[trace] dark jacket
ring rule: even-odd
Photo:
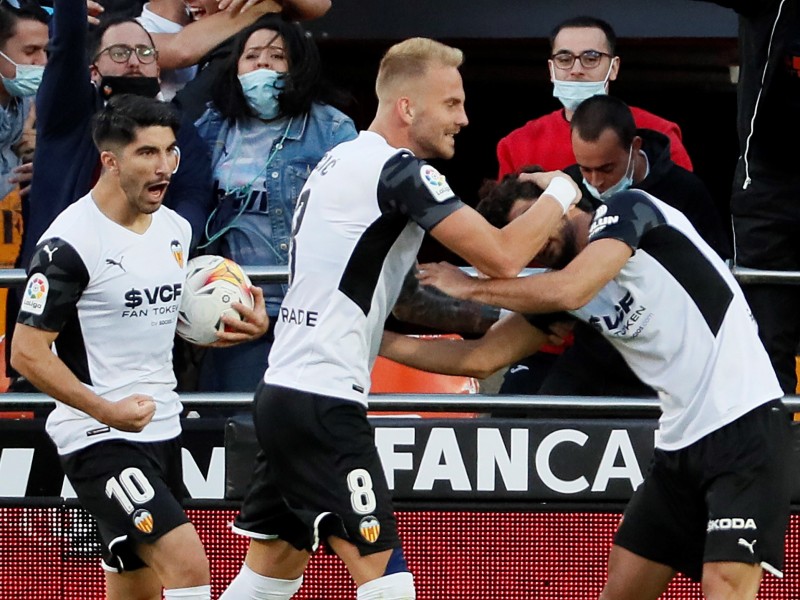
[[[710,194],[702,180],[695,174],[675,164],[670,157],[669,139],[663,134],[649,129],[637,129],[637,135],[642,138],[642,149],[649,161],[649,172],[643,180],[634,184],[633,188],[645,191],[680,211],[685,215],[703,238],[724,260],[731,257],[730,243],[721,224],[721,220]],[[564,170],[578,183],[584,197],[592,204],[592,208],[596,208],[602,203],[590,195],[583,183],[583,179],[578,165],[573,165]]]
[[[230,37],[204,56],[198,64],[198,71],[195,77],[176,93],[172,101],[182,113],[195,122],[202,116],[206,109],[207,105],[211,100],[211,90],[219,74],[225,68],[226,60],[235,49],[234,37]]]
[[[40,236],[63,209],[90,191],[98,170],[99,154],[91,138],[91,117],[104,105],[100,94],[91,82],[86,53],[87,29],[86,3],[69,0],[56,0],[49,58],[37,96],[37,145],[34,160],[34,174],[28,201],[23,208],[24,228],[20,264],[26,268]],[[193,247],[199,239],[210,211],[212,199],[212,179],[208,153],[192,122],[184,118],[176,140],[181,150],[181,167],[173,177],[164,200],[165,205],[175,210],[191,223],[193,235]]]
[[[800,171],[797,167],[796,140],[800,139],[800,78],[800,0],[707,0],[721,6],[734,9],[739,15],[739,40],[740,68],[738,86],[737,128],[741,152],[733,189],[746,189],[754,178],[777,180],[796,186],[800,185]]]

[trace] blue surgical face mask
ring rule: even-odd
[[[248,104],[261,119],[270,120],[278,116],[280,110],[278,98],[283,88],[282,79],[284,74],[271,70],[262,68],[238,76],[244,94]]]
[[[596,95],[603,95],[607,94],[607,84],[613,64],[613,60],[605,77],[602,81],[595,81],[591,82],[583,81],[559,80],[555,78],[554,68],[552,64],[550,65],[553,88],[553,96],[559,99],[566,110],[574,112],[582,101]]]
[[[7,92],[13,96],[18,97],[33,96],[37,91],[41,82],[44,70],[44,66],[40,65],[29,65],[17,64],[1,51],[0,55],[16,67],[16,76],[13,78],[2,77],[2,83]]]
[[[629,158],[625,174],[617,183],[602,192],[590,184],[583,177],[583,183],[586,188],[593,197],[603,202],[607,201],[610,197],[617,193],[631,188],[633,184],[634,163],[632,159],[632,145],[629,154]]]

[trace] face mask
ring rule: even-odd
[[[156,98],[160,92],[160,86],[158,78],[154,77],[124,76],[102,76],[99,89],[104,99],[107,100],[115,95],[124,94],[132,94],[150,98]]]
[[[632,160],[632,145],[629,154],[629,159],[625,174],[617,183],[602,192],[590,184],[583,177],[583,183],[586,188],[593,197],[603,202],[607,201],[610,197],[619,192],[629,189],[633,184],[633,168],[634,164]]]
[[[557,80],[553,71],[554,67],[551,64],[551,77],[553,85],[553,96],[559,99],[563,106],[569,111],[574,112],[582,101],[595,95],[604,95],[608,93],[606,87],[613,61],[605,77],[602,81],[591,82],[562,80]]]
[[[16,76],[13,78],[2,77],[2,83],[7,92],[13,96],[18,97],[22,97],[31,96],[35,94],[41,82],[44,70],[44,66],[40,65],[26,65],[18,64],[13,61],[4,53],[0,52],[0,56],[4,57],[7,61],[14,65],[16,69]]]
[[[259,69],[238,76],[243,92],[248,104],[261,119],[270,120],[278,116],[280,110],[278,98],[283,88],[281,81],[283,74],[267,69]]]

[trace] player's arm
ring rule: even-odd
[[[464,206],[443,219],[430,230],[431,235],[449,249],[456,253],[489,277],[514,277],[525,268],[545,245],[551,232],[559,225],[565,212],[581,198],[580,193],[576,184],[566,174],[555,172],[524,174],[521,178],[532,180],[545,190],[542,196],[529,210],[501,229],[493,227],[476,211],[468,206]]]
[[[469,277],[456,267],[443,263],[420,266],[420,279],[422,284],[435,286],[452,296],[499,306],[518,312],[529,313],[544,313],[575,310],[585,305],[610,281],[617,275],[632,254],[632,248],[627,243],[611,238],[603,238],[587,245],[564,269],[513,279],[480,279]]]
[[[406,276],[397,301],[393,309],[393,316],[402,321],[447,332],[455,332],[465,334],[480,334],[485,332],[500,318],[500,308],[451,297],[432,286],[421,286],[417,277],[416,266]]]
[[[217,46],[267,13],[282,11],[281,5],[273,0],[262,0],[247,10],[243,11],[221,11],[189,24],[178,33],[168,34],[151,34],[159,54],[158,62],[161,69],[175,69],[195,65],[209,52]]]
[[[317,18],[325,15],[331,6],[331,0],[275,0],[278,4],[282,6],[282,12],[287,18],[299,20],[305,20]],[[218,7],[222,10],[226,10],[234,13],[247,10],[267,0],[220,0]]]
[[[155,404],[150,397],[138,394],[129,396],[117,402],[109,402],[86,387],[52,351],[51,347],[59,333],[36,328],[18,322],[13,336],[11,354],[11,365],[43,393],[91,416],[100,422],[119,430],[135,432],[141,431],[151,420],[155,410]]]
[[[427,339],[410,337],[385,331],[380,350],[381,355],[397,362],[416,368],[428,371],[452,375],[460,375],[484,378],[513,362],[536,352],[541,346],[549,341],[549,336],[533,326],[520,314],[511,314],[494,324],[481,338],[473,340]]]

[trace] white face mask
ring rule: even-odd
[[[560,80],[556,79],[554,70],[554,66],[550,63],[551,77],[553,85],[553,96],[559,99],[563,106],[569,111],[574,112],[582,101],[595,95],[603,95],[607,94],[607,85],[611,70],[614,64],[612,60],[605,78],[601,81],[594,81],[590,82],[582,81]]]
[[[261,119],[270,120],[278,116],[280,111],[279,96],[283,88],[282,80],[285,74],[264,68],[260,68],[238,76],[245,97],[249,105]]]
[[[629,154],[629,158],[624,176],[616,183],[602,192],[590,184],[583,177],[583,183],[586,188],[593,197],[603,202],[607,201],[610,197],[619,192],[624,191],[632,187],[633,183],[633,177],[635,164],[632,158],[632,145]]]
[[[7,92],[11,95],[17,97],[22,97],[31,96],[36,93],[41,82],[44,71],[44,65],[26,65],[16,63],[12,60],[4,53],[0,51],[0,56],[16,67],[16,76],[13,78],[2,77],[2,83]]]

